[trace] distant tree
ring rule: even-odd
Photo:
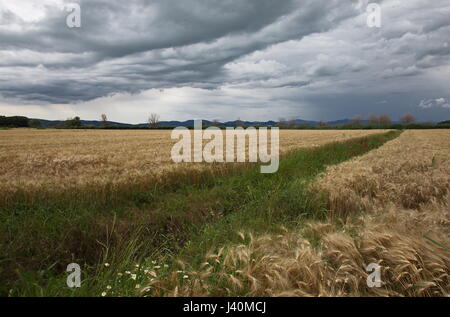
[[[158,125],[160,116],[159,115],[155,113],[151,113],[150,117],[148,119],[148,123],[150,127],[156,127]]]
[[[33,128],[40,128],[42,125],[40,120],[36,119],[31,119],[29,122],[29,126]]]
[[[327,126],[327,123],[323,121],[320,121],[318,125],[321,127],[323,127]]]
[[[101,117],[101,121],[103,126],[104,125],[106,126],[108,123],[107,115],[106,114],[102,114]]]
[[[362,119],[363,118],[359,115],[357,115],[353,117],[350,122],[351,125],[357,126],[361,125]]]
[[[380,122],[379,116],[375,114],[373,114],[369,116],[368,120],[371,125],[378,125]]]
[[[289,119],[286,123],[287,127],[290,129],[295,129],[297,126],[297,120],[293,118],[291,119]]]
[[[73,121],[73,125],[76,127],[78,127],[82,126],[81,120],[79,116],[75,116],[77,117],[74,117]]]
[[[309,127],[309,123],[308,122],[305,122],[301,123],[300,127],[302,128],[306,128]]]
[[[284,118],[279,118],[277,125],[279,127],[286,127],[287,123],[286,119]]]
[[[67,119],[64,125],[64,127],[69,128],[77,128],[82,126],[82,124],[81,120],[79,116],[75,116],[77,117]]]
[[[404,124],[409,124],[415,122],[415,118],[412,114],[408,113],[404,114],[400,119],[400,121]]]
[[[379,123],[382,125],[388,125],[392,123],[392,122],[388,115],[384,114],[380,115],[379,119]]]

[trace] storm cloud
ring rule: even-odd
[[[114,1],[110,0],[68,1],[59,0],[29,1],[0,0],[0,113],[24,115],[57,119],[77,114],[83,118],[96,119],[100,113],[108,113],[110,120],[142,122],[149,112],[159,112],[163,119],[235,119],[262,120],[290,117],[321,120],[330,120],[373,113],[386,113],[395,118],[410,111],[423,120],[437,120],[450,115],[449,107],[439,106],[440,100],[450,101],[448,82],[450,74],[450,3],[445,0],[428,1],[420,0],[401,1],[397,0],[373,1],[381,4],[382,28],[367,27],[367,1],[349,0],[152,0]],[[81,4],[81,28],[69,28],[66,24],[66,6],[72,2]]]

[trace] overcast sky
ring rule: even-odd
[[[450,119],[450,0],[396,0],[374,1],[340,0],[90,0],[83,1],[44,0],[0,0],[0,115],[19,115],[49,119],[64,119],[77,115],[84,119],[98,119],[105,112],[109,120],[134,123],[144,122],[151,112],[160,114],[162,120],[210,119],[229,120],[268,120],[282,117],[315,120],[332,120],[383,112],[395,119],[409,111],[422,121]],[[367,6],[370,1],[381,4],[381,28],[370,28],[367,24]],[[70,3],[79,3],[81,8],[81,27],[69,28],[66,23],[67,13],[65,6]]]

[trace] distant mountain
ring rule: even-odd
[[[194,126],[194,120],[189,120],[185,121],[160,121],[158,124],[158,126],[163,127],[179,127],[177,126],[189,127]],[[212,123],[212,121],[204,120],[203,121],[203,125],[211,125]],[[148,126],[148,124],[146,123],[142,123],[140,124],[135,125],[137,126]]]
[[[351,123],[351,120],[349,119],[340,119],[342,120],[338,120],[326,122],[328,124],[326,125],[334,126],[339,125],[343,125]]]
[[[54,128],[67,126],[68,120],[56,120],[36,119],[16,116],[10,117],[0,116],[0,126],[30,126],[35,127],[39,126],[46,128]],[[248,121],[238,120],[222,122],[215,122],[207,120],[202,120],[204,127],[211,126],[227,127],[246,126],[275,126],[279,125],[279,122],[271,120],[267,121]],[[174,121],[162,121],[158,123],[158,127],[164,128],[185,127],[194,127],[194,120],[178,121],[172,120]],[[289,127],[293,125],[298,126],[318,126],[321,122],[309,120],[297,119],[295,120],[289,120],[282,125]],[[110,127],[136,128],[147,127],[148,123],[131,124],[118,122],[108,121],[107,124]],[[76,127],[81,121],[81,126],[88,127],[99,127],[104,126],[104,122],[96,120],[78,120]],[[341,119],[332,121],[324,122],[328,126],[341,126],[351,124],[352,120],[350,119]],[[361,120],[360,124],[364,126],[370,124],[368,120]],[[438,123],[440,125],[450,124],[449,120]],[[392,121],[392,124],[402,124],[398,121]],[[22,120],[23,122],[19,124],[17,120]],[[436,122],[432,122],[431,123],[436,124]]]
[[[254,126],[258,125],[263,126],[274,126],[278,123],[274,121],[259,122],[261,121],[237,121],[219,122],[215,122],[207,120],[202,120],[203,126],[210,126],[215,125],[220,126],[233,127],[239,124],[243,124],[247,126]],[[186,127],[190,127],[194,126],[194,120],[188,120],[184,121],[160,121],[158,124],[159,127],[177,127],[181,126]],[[41,122],[41,126],[46,128],[51,127],[55,127],[62,126],[65,122],[65,120],[53,120],[37,119],[33,119]],[[127,127],[147,127],[148,123],[131,124],[116,122],[108,121],[108,126]],[[82,126],[90,126],[97,127],[105,125],[102,121],[88,120],[81,120]]]
[[[241,125],[250,126],[277,126],[278,122],[272,120],[266,121],[248,121],[240,120],[221,122],[215,122],[207,120],[203,120],[203,126],[212,126],[216,125],[218,126],[233,127]],[[186,127],[190,127],[194,126],[194,120],[178,121],[160,121],[158,124],[159,127],[176,127],[181,126]],[[56,120],[34,119],[32,120],[39,120],[42,127],[55,127],[62,126],[65,122],[65,120]],[[148,127],[147,123],[132,124],[108,121],[108,126],[123,127]],[[294,124],[298,126],[303,125],[315,126],[319,125],[319,121],[296,119]],[[104,122],[93,120],[81,120],[82,125],[96,127],[103,126]],[[348,124],[352,121],[349,119],[343,119],[339,120],[325,122],[328,126],[332,126]]]

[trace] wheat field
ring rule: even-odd
[[[283,155],[284,169],[269,178],[250,173],[243,175],[237,183],[231,178],[210,188],[191,186],[188,192],[171,193],[172,188],[153,190],[148,184],[156,180],[179,183],[188,180],[175,173],[175,179],[170,179],[170,172],[185,168],[196,171],[190,177],[207,168],[218,169],[217,165],[202,163],[177,166],[170,160],[170,149],[177,140],[171,140],[170,131],[50,130],[15,129],[0,131],[0,191],[4,210],[5,228],[14,223],[15,228],[2,231],[5,254],[17,261],[9,263],[13,272],[18,263],[32,271],[55,261],[68,261],[76,254],[79,260],[95,262],[102,257],[111,262],[99,278],[100,282],[87,291],[89,295],[138,296],[448,296],[450,292],[450,192],[450,132],[446,130],[409,130],[397,132],[379,147],[367,143],[383,130],[280,130],[280,150]],[[168,257],[158,251],[159,244],[172,234],[171,242],[181,237],[178,252]],[[381,287],[368,287],[368,264],[378,264],[381,269]],[[190,253],[188,239],[195,238],[187,229],[207,222],[213,226],[208,235],[202,229]],[[150,258],[118,261],[115,253],[128,248],[131,255],[144,253]],[[296,211],[304,202],[312,213],[300,217],[298,222],[282,214]],[[142,226],[147,234],[136,240],[132,234]],[[102,210],[124,211],[117,219]],[[52,191],[66,188],[68,196],[59,196]],[[344,151],[348,157],[339,159],[340,164],[332,163]],[[213,242],[216,236],[226,238],[220,243]],[[187,262],[183,252],[194,255]],[[334,145],[329,142],[355,140]],[[138,240],[144,247],[132,247]],[[119,184],[108,189],[108,184]],[[45,189],[34,193],[35,188]],[[144,179],[145,186],[138,185]]]
[[[43,289],[53,296],[64,294],[68,289],[46,286],[50,283],[58,285],[68,263],[76,262],[88,267],[89,274],[96,277],[90,286],[82,290],[84,295],[98,295],[97,289],[110,278],[100,274],[97,266],[101,260],[111,261],[111,268],[125,267],[132,261],[138,263],[148,257],[163,257],[167,250],[178,250],[207,223],[213,223],[231,213],[239,215],[242,203],[250,199],[260,203],[267,194],[260,181],[267,181],[268,191],[272,190],[272,179],[279,179],[280,184],[293,177],[291,172],[305,171],[311,176],[324,163],[306,161],[303,169],[298,167],[303,163],[295,161],[282,180],[278,173],[269,176],[259,173],[259,166],[243,164],[231,164],[185,163],[177,166],[170,158],[171,148],[176,141],[170,138],[170,131],[128,130],[48,130],[15,129],[0,131],[0,246],[2,250],[2,262],[0,294],[13,290],[13,294],[27,295],[41,293]],[[369,135],[377,140],[384,130],[318,131],[280,130],[280,144],[282,161],[298,152],[302,155],[321,150],[324,144],[330,144],[334,141],[358,142],[355,138]],[[38,272],[45,272],[54,279],[44,279]],[[324,155],[325,162],[334,161],[332,156]],[[347,156],[355,155],[350,148]],[[261,193],[261,197],[255,198],[256,191]]]
[[[184,272],[189,279],[181,279],[178,271],[174,271],[162,279],[153,278],[140,290],[142,295],[193,296],[217,295],[222,296],[241,294],[252,296],[450,296],[450,192],[450,131],[426,131],[408,130],[399,137],[364,155],[335,166],[331,166],[309,187],[313,194],[323,193],[329,214],[324,221],[312,221],[297,229],[284,229],[284,233],[255,235],[251,232],[238,232],[243,243],[227,246],[220,246],[204,255],[203,263],[198,269]],[[366,269],[371,262],[381,266],[381,287],[368,287],[367,280],[369,273]],[[180,268],[189,267],[186,263],[180,263]]]
[[[172,162],[170,155],[172,147],[177,140],[171,140],[171,130],[135,130],[131,131],[103,130],[55,130],[13,129],[0,131],[0,182],[2,189],[15,188],[19,187],[25,189],[39,187],[52,188],[75,187],[86,183],[133,182],[133,179],[162,174],[175,168],[176,164]],[[321,146],[326,143],[379,133],[385,130],[346,130],[334,131],[320,130],[316,131],[304,130],[280,130],[280,150],[281,154],[300,148]],[[190,168],[198,168],[203,164],[188,164]]]

